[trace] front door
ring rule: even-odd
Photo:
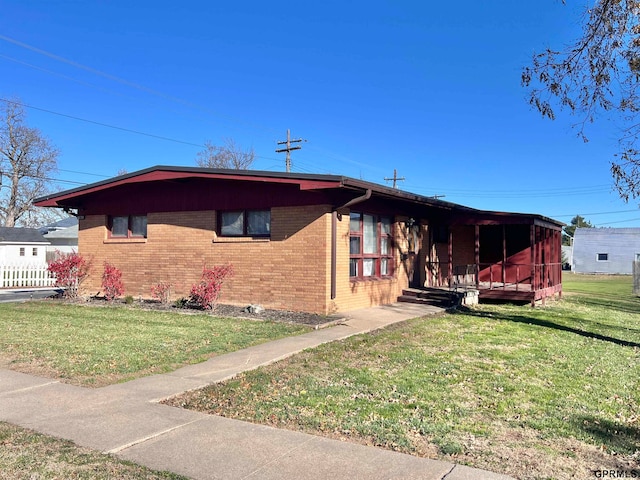
[[[408,236],[408,243],[409,287],[412,288],[421,288],[424,284],[422,277],[421,260],[422,254],[420,230],[420,226],[416,224],[409,227]]]

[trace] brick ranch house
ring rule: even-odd
[[[173,298],[188,296],[191,286],[199,281],[203,266],[233,264],[235,274],[223,287],[222,302],[241,305],[257,303],[269,308],[315,312],[324,314],[395,302],[409,288],[472,286],[480,290],[480,298],[498,298],[533,302],[561,292],[561,223],[538,215],[483,211],[343,176],[163,166],[157,166],[36,199],[36,206],[62,208],[79,216],[79,253],[92,260],[93,270],[83,287],[87,295],[100,292],[102,265],[106,260],[121,269],[127,294],[150,298],[151,286],[163,281],[173,283]]]

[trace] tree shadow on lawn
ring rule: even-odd
[[[600,418],[590,415],[572,417],[570,421],[576,429],[584,431],[593,439],[593,443],[597,445],[604,445],[611,454],[613,452],[627,454],[632,454],[640,449],[640,428],[623,425],[606,419]]]
[[[470,310],[472,309],[462,308],[453,313],[456,314],[464,314],[484,318],[488,318],[519,323],[534,325],[558,330],[576,334],[585,337],[608,342],[623,346],[629,347],[640,348],[640,343],[632,341],[621,339],[598,333],[582,330],[550,321],[523,315],[513,315],[498,313],[494,311],[488,312]],[[577,323],[583,323],[589,320],[579,319],[573,319]],[[620,327],[610,326],[606,325],[605,328],[624,328]],[[625,328],[623,330],[632,330]]]
[[[636,314],[640,312],[640,297],[632,297],[621,299],[619,295],[613,294],[586,292],[575,292],[580,294],[579,298],[574,297],[569,293],[568,298],[573,302],[583,305],[601,307],[605,307],[610,310],[614,310],[625,313]]]

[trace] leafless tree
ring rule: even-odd
[[[19,100],[1,100],[0,105],[0,170],[2,174],[3,185],[0,191],[0,220],[4,226],[13,227],[24,218],[29,224],[36,223],[34,217],[37,211],[33,205],[33,200],[46,193],[51,182],[51,175],[57,171],[57,159],[59,152],[39,130],[26,125],[24,110]]]
[[[248,150],[243,150],[230,138],[224,138],[224,145],[220,146],[213,145],[210,141],[205,142],[205,149],[197,154],[196,160],[197,166],[208,168],[235,169],[243,170],[250,168],[254,161],[255,157],[255,153],[253,147]]]
[[[619,195],[626,201],[640,197],[640,147],[638,143],[640,136],[640,11],[640,0],[596,0],[584,11],[582,36],[569,46],[561,50],[548,49],[533,56],[531,65],[524,68],[522,74],[522,84],[529,89],[529,103],[545,117],[554,120],[557,109],[566,109],[579,119],[574,126],[583,140],[587,141],[587,127],[604,113],[622,127],[619,139],[619,151],[611,162],[611,170]]]

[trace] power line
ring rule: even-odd
[[[599,225],[608,225],[622,223],[630,222],[640,220],[640,217],[636,218],[625,220],[616,221],[612,222],[602,223]]]
[[[56,76],[63,79],[86,86],[111,94],[122,97],[131,98],[131,96],[127,96],[113,90],[108,89],[104,88],[92,83],[77,79],[73,77],[49,70],[11,57],[1,54],[0,53],[0,58],[43,72],[53,76]]]
[[[577,215],[583,216],[590,216],[610,214],[625,213],[633,212],[637,212],[640,210],[636,208],[637,209],[629,210],[624,210],[604,212],[581,213]],[[575,217],[576,215],[577,214],[565,214],[561,215],[550,215],[555,218],[568,217]]]
[[[275,132],[275,128],[250,123],[244,120],[225,114],[220,113],[189,101],[165,93],[111,74],[88,66],[53,53],[28,44],[7,36],[0,34],[0,39],[57,61],[61,62],[103,78],[144,92],[163,99],[194,109],[198,110],[224,118],[262,130],[271,132]],[[37,67],[33,67],[48,73],[48,71]],[[32,65],[24,63],[27,67]]]
[[[19,105],[36,110],[63,117],[92,124],[127,132],[163,140],[197,147],[201,148],[205,148],[205,145],[192,143],[158,135],[148,133],[104,123],[66,114],[61,113],[50,110],[37,107],[20,102],[18,102],[4,98],[0,98],[0,100],[17,105]]]
[[[54,111],[12,100],[6,99],[0,96],[0,100],[47,113],[71,119],[118,130],[124,131],[130,133],[173,142],[201,148],[206,148],[205,145],[185,141],[163,136],[148,133],[104,123]],[[254,157],[269,160],[280,160],[276,158],[258,155]],[[85,172],[76,172],[79,173],[87,173]]]

